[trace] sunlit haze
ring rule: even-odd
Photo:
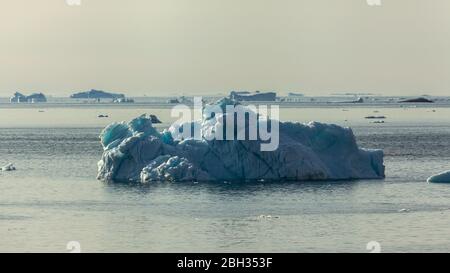
[[[225,94],[232,90],[275,90],[282,94],[297,92],[309,95],[324,95],[336,92],[368,92],[385,95],[446,95],[450,89],[450,16],[450,0],[409,0],[383,1],[380,7],[369,6],[364,0],[226,0],[82,0],[80,6],[70,6],[63,0],[2,0],[0,11],[0,74],[0,97],[8,97],[14,92],[43,92],[48,95],[61,96],[93,88],[119,92],[135,96]]]

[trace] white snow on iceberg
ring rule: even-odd
[[[113,123],[103,130],[100,137],[104,150],[102,157],[98,164],[98,179],[106,181],[129,181],[145,183],[155,181],[270,181],[288,180],[293,181],[371,179],[384,179],[383,151],[379,150],[370,150],[358,148],[353,132],[350,128],[313,122],[306,124],[286,122],[279,122],[279,147],[273,151],[260,151],[262,140],[222,140],[205,138],[200,140],[192,138],[179,138],[180,125],[173,125],[162,133],[157,131],[152,125],[150,117],[142,116],[127,123]],[[192,126],[199,125],[202,132],[209,132],[222,126],[220,115],[204,115],[201,120],[191,122]],[[215,105],[206,105],[203,113],[209,113],[209,107],[223,106],[234,102],[227,100],[222,100]],[[225,112],[221,118],[229,114]],[[236,132],[242,128],[235,128]]]
[[[435,175],[427,179],[429,180],[426,180],[430,183],[450,183],[450,171],[446,171],[446,172],[441,173],[437,175]]]

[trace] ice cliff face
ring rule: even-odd
[[[265,152],[261,150],[261,140],[197,140],[192,138],[180,139],[178,135],[180,125],[174,125],[160,134],[152,125],[150,117],[142,116],[127,123],[114,123],[104,129],[100,137],[104,150],[102,158],[98,164],[98,179],[108,181],[129,181],[146,183],[156,181],[231,181],[288,180],[293,181],[322,180],[373,179],[384,179],[383,151],[379,150],[368,150],[358,148],[352,129],[314,122],[306,124],[294,123],[279,123],[279,145],[277,150]],[[192,123],[197,123],[203,132],[209,132],[221,126],[219,117],[204,116],[203,119]],[[206,114],[209,106],[205,106]]]

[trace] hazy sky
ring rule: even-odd
[[[67,95],[77,91],[94,88],[122,92],[132,95],[170,95],[226,93],[230,90],[276,90],[281,92],[303,92],[310,95],[338,92],[375,92],[389,95],[406,94],[450,95],[450,0],[382,0],[382,7],[369,7],[365,0],[82,0],[82,6],[68,6],[65,0],[0,0],[0,96],[9,96],[15,91],[29,92],[40,91],[54,95]]]

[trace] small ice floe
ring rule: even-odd
[[[429,177],[431,178],[428,178],[427,182],[432,183],[450,183],[450,171],[447,171],[442,173]]]
[[[348,102],[350,103],[364,103],[364,99],[360,97],[359,98],[353,101]]]
[[[360,97],[355,100],[349,101],[334,101],[330,103],[364,103],[364,99]]]
[[[257,218],[261,220],[265,219],[269,220],[273,219],[277,219],[281,218],[279,216],[265,215],[261,215]]]
[[[14,171],[16,170],[15,166],[11,163],[8,164],[4,166],[5,167],[0,168],[0,171]]]
[[[365,119],[386,119],[386,116],[366,116]]]

